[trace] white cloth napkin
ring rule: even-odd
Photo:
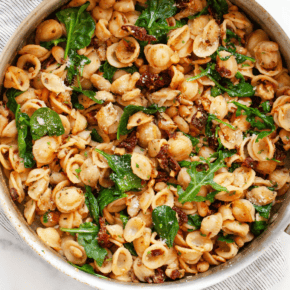
[[[288,271],[288,267],[287,262],[284,257],[280,239],[277,239],[259,259],[242,271],[230,278],[204,290],[267,290],[272,288],[276,284],[281,281]],[[40,4],[43,0],[0,0],[0,53],[11,36],[16,29],[29,13]],[[0,226],[7,230],[12,235],[21,243],[25,243],[24,242],[10,223],[0,207]]]

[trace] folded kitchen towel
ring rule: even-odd
[[[224,281],[204,290],[266,290],[270,289],[282,279],[288,271],[287,262],[284,257],[280,239],[277,239],[267,250],[261,257],[248,267],[232,277],[227,279]],[[43,0],[0,0],[0,53],[11,36],[16,29],[29,13],[39,5]],[[24,243],[24,242],[10,223],[0,207],[0,226],[4,228],[20,242],[18,243]]]

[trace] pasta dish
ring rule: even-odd
[[[110,278],[126,282],[162,283],[205,272],[211,267],[224,263],[236,256],[241,248],[266,230],[272,208],[290,188],[289,170],[285,166],[286,151],[290,149],[290,76],[284,67],[278,44],[270,40],[264,31],[256,27],[238,7],[225,0],[72,0],[37,26],[33,43],[25,44],[19,51],[15,62],[7,68],[4,81],[5,91],[0,106],[0,161],[9,183],[11,198],[25,207],[23,213],[28,225],[37,224],[36,233],[44,243],[65,257],[70,264],[80,270],[104,279]]]

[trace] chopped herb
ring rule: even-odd
[[[254,205],[254,207],[261,217],[268,219],[270,215],[270,210],[271,212],[272,206],[273,205],[271,202],[270,204],[263,206],[258,206],[254,204],[253,207]]]

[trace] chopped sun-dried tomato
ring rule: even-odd
[[[179,208],[175,206],[172,208],[177,214],[179,219],[178,222],[180,226],[184,223],[187,223],[188,219],[188,218],[186,214],[186,213]]]
[[[138,139],[136,135],[136,131],[133,131],[127,138],[120,143],[117,147],[121,148],[125,148],[129,153],[133,152],[133,150],[136,146],[137,145]]]
[[[158,160],[159,158],[160,167],[165,170],[170,172],[172,170],[176,173],[177,173],[181,170],[180,166],[176,160],[171,156],[170,155],[168,151],[169,147],[169,145],[167,144],[161,147],[160,151],[156,157]]]
[[[100,245],[101,246],[107,248],[111,247],[112,243],[109,241],[110,235],[108,234],[107,233],[105,219],[104,217],[99,218],[100,230],[98,234],[98,241]]]
[[[130,33],[132,35],[137,39],[141,41],[148,41],[149,45],[152,41],[156,41],[157,40],[155,36],[151,35],[148,35],[146,29],[141,27],[139,27],[132,25],[123,25],[121,28],[126,31]]]

